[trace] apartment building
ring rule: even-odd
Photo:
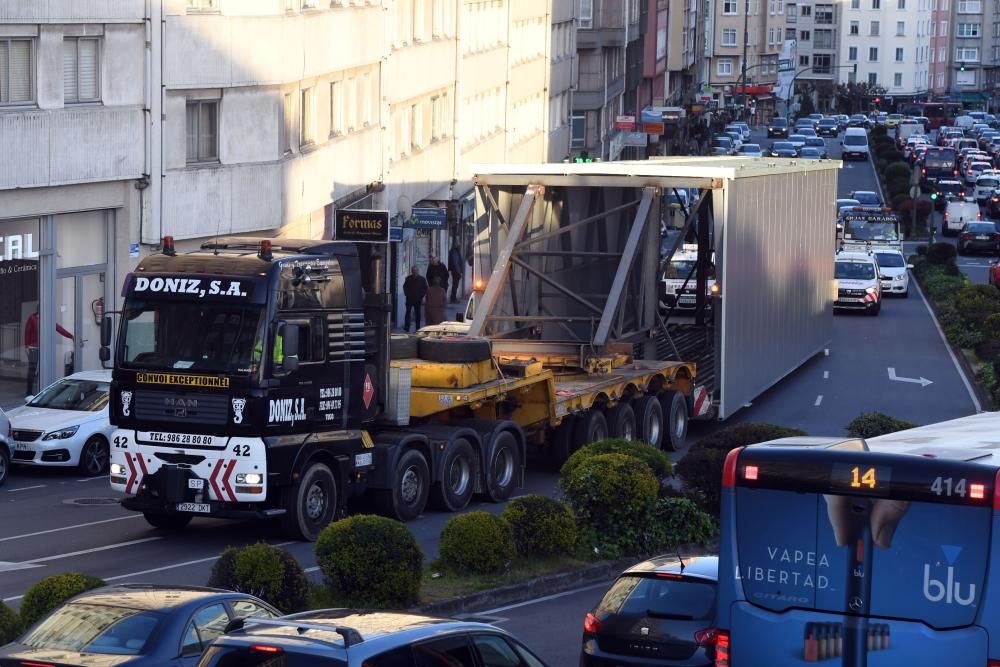
[[[99,314],[115,308],[120,274],[129,255],[129,236],[139,223],[148,167],[144,148],[145,104],[144,52],[147,35],[143,0],[95,0],[84,3],[52,3],[33,0],[0,1],[0,181],[0,405],[11,406],[58,378],[81,369],[98,367]]]
[[[664,106],[666,94],[667,47],[669,7],[669,0],[649,0],[646,21],[646,29],[643,42],[642,64],[643,70],[643,85],[638,102],[638,109],[651,105]],[[673,100],[679,103],[684,103],[679,100]],[[679,97],[680,91],[676,91]]]
[[[695,97],[700,92],[699,77],[703,49],[704,29],[699,30],[699,17],[704,17],[704,12],[699,12],[699,0],[666,0],[667,8],[666,63],[666,81],[664,93],[664,101],[667,106],[677,106],[700,100]],[[663,3],[658,0],[658,7]]]
[[[794,40],[796,44],[796,62],[791,64],[795,72],[797,91],[801,93],[805,87],[798,84],[813,84],[812,91],[816,108],[822,111],[832,111],[835,98],[832,85],[835,80],[838,65],[838,22],[837,17],[838,5],[831,2],[799,1],[786,4],[785,40]]]
[[[951,0],[932,0],[931,11],[931,25],[930,50],[928,81],[928,89],[930,94],[936,97],[947,95],[950,82],[949,69],[951,61],[951,34],[950,30],[952,9]]]
[[[884,87],[891,104],[895,105],[926,96],[929,88],[930,56],[932,25],[932,0],[850,0],[842,6],[840,18],[840,43],[841,65],[857,65],[857,80]],[[839,69],[838,81],[847,82],[854,76],[852,68]]]
[[[550,16],[549,21],[551,28],[548,51],[550,63],[549,75],[547,84],[549,99],[549,120],[546,130],[548,134],[548,149],[547,162],[557,162],[567,158],[571,155],[572,129],[571,121],[572,111],[572,98],[578,76],[577,72],[578,66],[576,36],[576,20],[578,5],[577,0],[550,0]]]
[[[721,107],[730,106],[743,101],[745,93],[747,102],[754,104],[761,119],[765,119],[774,113],[776,101],[773,94],[778,78],[778,59],[784,44],[785,24],[785,0],[718,0],[711,4],[712,14],[707,23],[705,53],[709,61],[710,93],[715,103]],[[745,57],[747,82],[740,82]]]
[[[642,25],[644,6],[640,0],[579,0],[577,43],[579,85],[573,96],[572,153],[607,160],[618,160],[624,148],[624,131],[615,128],[615,118],[627,111],[638,112],[638,89],[642,79]]]
[[[997,62],[994,46],[998,29],[994,24],[997,8],[988,0],[952,0],[951,30],[944,30],[949,37],[951,49],[946,52],[950,60],[945,68],[948,92],[956,100],[979,106],[984,103],[983,89],[991,86],[986,78],[995,79],[991,71]]]

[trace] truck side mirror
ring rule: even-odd
[[[286,372],[291,372],[297,370],[299,365],[299,326],[296,324],[285,324],[279,329],[279,333],[282,337],[283,351],[282,370]]]
[[[112,328],[113,324],[111,315],[104,315],[100,324],[100,341],[101,345],[99,351],[99,358],[102,363],[108,362],[111,358],[111,354],[110,347],[112,339]]]

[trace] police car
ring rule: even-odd
[[[674,254],[664,271],[659,301],[661,310],[667,310],[674,306],[677,311],[695,311],[697,298],[696,281],[697,276],[694,270],[697,262],[698,252],[698,244],[683,244]],[[706,295],[712,297],[715,284],[714,260],[709,267]],[[709,300],[707,307],[712,308]]]
[[[881,310],[882,294],[879,266],[875,255],[871,252],[843,250],[835,255],[835,278],[838,284],[838,293],[833,309],[860,310],[869,315],[877,316]]]

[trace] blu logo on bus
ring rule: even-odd
[[[961,551],[961,547],[950,545],[942,545],[942,550],[948,563],[944,581],[931,578],[931,564],[924,564],[923,593],[927,600],[933,602],[943,602],[947,604],[957,604],[963,606],[969,606],[974,603],[976,595],[976,584],[968,584],[968,595],[962,596],[962,583],[955,580],[955,569],[953,565]]]

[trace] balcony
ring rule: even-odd
[[[629,23],[625,24],[625,17],[628,0],[593,0],[593,12],[592,27],[586,28],[581,27],[577,32],[577,47],[583,49],[624,46],[640,38],[640,14],[628,17]]]
[[[602,85],[599,89],[592,89],[588,90],[583,88],[583,76],[581,75],[580,87],[573,95],[573,108],[575,112],[590,110],[598,110],[606,106],[608,100],[613,99],[623,94],[625,90],[625,79],[624,75],[620,76],[616,79],[609,81],[606,95]]]

